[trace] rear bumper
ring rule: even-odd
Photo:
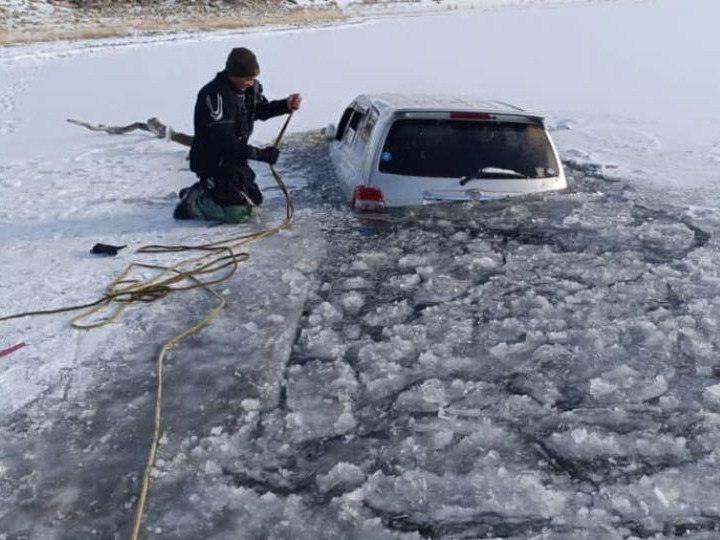
[[[514,179],[478,179],[470,181],[467,186],[461,186],[458,179],[452,178],[435,178],[431,179],[410,177],[402,177],[386,175],[375,178],[370,184],[382,190],[386,207],[393,207],[417,206],[427,204],[456,201],[469,202],[480,202],[513,199],[530,195],[558,191],[568,187],[564,176],[548,178]]]
[[[477,202],[509,199],[514,196],[520,196],[524,193],[513,193],[515,194],[485,192],[478,190],[467,190],[465,191],[448,192],[436,191],[424,191],[422,194],[422,204],[429,204],[454,201]]]

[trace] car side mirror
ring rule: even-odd
[[[325,129],[325,135],[328,140],[332,140],[335,138],[336,132],[336,128],[334,124],[329,124]]]

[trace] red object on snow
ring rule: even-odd
[[[20,343],[2,350],[0,350],[0,358],[8,355],[26,346],[25,342],[20,342]]]

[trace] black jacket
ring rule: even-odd
[[[231,177],[253,175],[248,179],[251,183],[255,176],[247,165],[248,155],[253,152],[247,143],[253,131],[253,124],[256,119],[264,120],[290,112],[286,100],[268,101],[262,93],[262,86],[258,83],[238,94],[231,85],[225,71],[222,71],[199,91],[194,110],[194,137],[190,152],[190,169],[202,179],[210,177],[233,178]]]

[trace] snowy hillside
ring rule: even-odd
[[[164,0],[145,2],[122,2],[102,0],[79,0],[63,2],[48,0],[0,0],[0,45],[45,41],[87,39],[218,29],[238,29],[265,26],[308,26],[361,17],[398,14],[445,13],[462,9],[483,10],[512,7],[521,8],[533,5],[555,6],[583,2],[583,0],[330,0],[253,0],[222,2],[203,0],[187,2]]]
[[[0,58],[0,315],[93,302],[134,262],[169,267],[179,256],[136,251],[147,244],[194,245],[262,231],[283,221],[285,204],[266,166],[256,167],[266,199],[257,222],[237,227],[172,221],[178,190],[195,180],[186,163],[186,148],[141,132],[109,137],[65,122],[68,117],[118,126],[155,116],[188,133],[196,90],[219,70],[230,47],[245,45],[257,52],[268,97],[303,92],[304,107],[292,118],[278,166],[297,209],[291,228],[240,248],[249,255],[232,278],[214,288],[228,303],[212,324],[173,347],[163,367],[162,426],[140,529],[140,538],[340,539],[501,538],[544,540],[715,539],[720,535],[720,183],[720,76],[706,65],[720,55],[714,28],[720,9],[715,0],[521,3],[490,9],[452,9],[419,16],[353,17],[343,24],[152,35],[3,47]],[[73,312],[0,321],[0,539],[130,538],[153,436],[158,387],[158,355],[163,343],[201,321],[218,300],[205,289],[195,289],[131,305],[115,322],[86,332],[70,327]],[[499,99],[544,113],[573,185],[567,191],[511,204],[432,206],[391,215],[385,222],[358,220],[338,196],[323,131],[354,95],[364,91],[453,92]],[[278,119],[256,126],[255,143],[270,142],[282,125]],[[127,246],[114,258],[89,253],[95,242]]]

